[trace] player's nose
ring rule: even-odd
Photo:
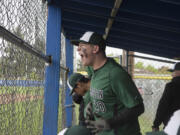
[[[81,49],[80,45],[79,47],[78,45],[77,51],[80,51]]]

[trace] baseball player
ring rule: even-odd
[[[138,120],[138,116],[144,112],[144,108],[143,101],[136,87],[129,74],[118,64],[112,59],[107,58],[105,53],[106,43],[102,36],[94,32],[89,31],[84,33],[82,37],[78,40],[71,40],[71,43],[78,46],[78,52],[81,57],[81,61],[84,66],[92,67],[91,77],[90,92],[90,102],[85,109],[86,115],[92,114],[95,116],[95,120],[88,120],[86,121],[88,125],[87,127],[91,129],[94,134],[99,135],[141,135]]]
[[[76,103],[80,105],[79,110],[79,125],[81,125],[86,126],[85,122],[84,113],[84,107],[88,104],[90,99],[89,100],[90,95],[89,97],[90,92],[89,94],[90,83],[90,79],[86,77],[79,73],[73,73],[69,78],[67,82],[68,85],[70,89],[71,90],[70,95],[72,95],[73,101]]]
[[[166,126],[170,118],[176,110],[180,109],[180,62],[179,62],[175,64],[174,69],[169,69],[172,73],[173,78],[172,79],[170,82],[166,84],[164,91],[160,100],[159,103],[156,114],[153,124],[152,129],[153,131],[157,131],[159,130],[159,126],[163,123],[164,126]]]
[[[166,125],[163,131],[157,131],[149,132],[145,135],[180,135],[180,109],[178,110],[176,110],[171,117],[167,124],[167,127]]]

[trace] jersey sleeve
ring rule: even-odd
[[[120,68],[116,68],[112,70],[110,74],[110,81],[112,89],[115,94],[117,98],[117,101],[122,102],[125,107],[130,108],[135,106],[143,102],[142,98],[135,84],[129,74],[124,70]]]
[[[83,97],[85,107],[90,101],[90,91],[87,91],[85,95]]]
[[[86,114],[85,109],[87,105],[90,101],[90,91],[87,91],[85,95],[83,96],[84,104],[84,116],[86,119]]]

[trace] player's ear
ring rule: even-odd
[[[99,46],[97,45],[93,45],[93,53],[97,53],[99,50]]]

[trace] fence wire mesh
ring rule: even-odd
[[[63,129],[65,128],[66,124],[66,114],[64,106],[65,104],[65,96],[66,84],[67,86],[66,82],[67,76],[66,77],[67,72],[66,70],[60,69],[60,82],[59,97],[59,109],[58,124],[58,132]],[[66,50],[65,45],[65,38],[63,34],[59,35],[61,36],[61,53],[60,64],[62,67],[66,67],[66,53],[64,52],[66,52],[65,48]]]
[[[42,133],[44,107],[43,103],[44,89],[44,75],[45,63],[38,58],[22,50],[0,36],[0,127],[1,135],[12,135],[16,134],[21,135],[41,135]],[[42,0],[0,0],[0,26],[2,26],[31,45],[38,50],[45,52],[46,34],[47,10],[47,4],[42,2]],[[173,64],[142,59],[135,58],[134,71],[134,80],[144,100],[145,112],[139,119],[142,133],[144,133],[151,130],[152,123],[154,119],[158,104],[164,90],[165,84],[170,81],[170,73],[166,72],[166,69],[173,66]],[[66,118],[64,105],[65,103],[65,96],[67,73],[66,71],[61,69],[60,76],[60,87],[58,127],[58,132],[66,126]],[[61,34],[61,65],[66,67],[65,41],[65,37]]]
[[[1,135],[42,135],[43,120],[44,106],[43,102],[44,98],[44,76],[45,62],[36,57],[29,53],[19,48],[15,44],[8,41],[2,37],[0,37],[0,127]],[[47,7],[46,3],[42,3],[42,0],[0,0],[0,25],[12,33],[25,41],[38,50],[45,52],[46,33],[47,11]]]
[[[166,70],[174,66],[174,64],[166,62],[160,62],[158,61],[145,59],[141,58],[136,58],[135,56],[134,61],[134,65],[132,65],[133,69],[133,75],[135,83],[137,87],[143,98],[145,107],[145,112],[140,116],[139,120],[142,133],[145,135],[146,132],[151,131],[152,131],[152,127],[151,129],[154,120],[158,105],[166,84],[167,83],[171,80],[171,73]]]
[[[59,108],[58,125],[58,132],[65,128],[66,128],[66,116],[67,118],[66,114],[65,99],[66,101],[65,97],[70,95],[66,95],[66,94],[65,90],[66,91],[68,86],[67,85],[68,73],[69,73],[68,71],[61,68],[60,71],[60,81],[59,98]],[[66,42],[64,34],[61,34],[61,56],[60,63],[61,67],[67,67],[66,64]],[[74,125],[74,123],[77,123],[75,112],[75,110],[73,107],[72,118],[72,125]]]

